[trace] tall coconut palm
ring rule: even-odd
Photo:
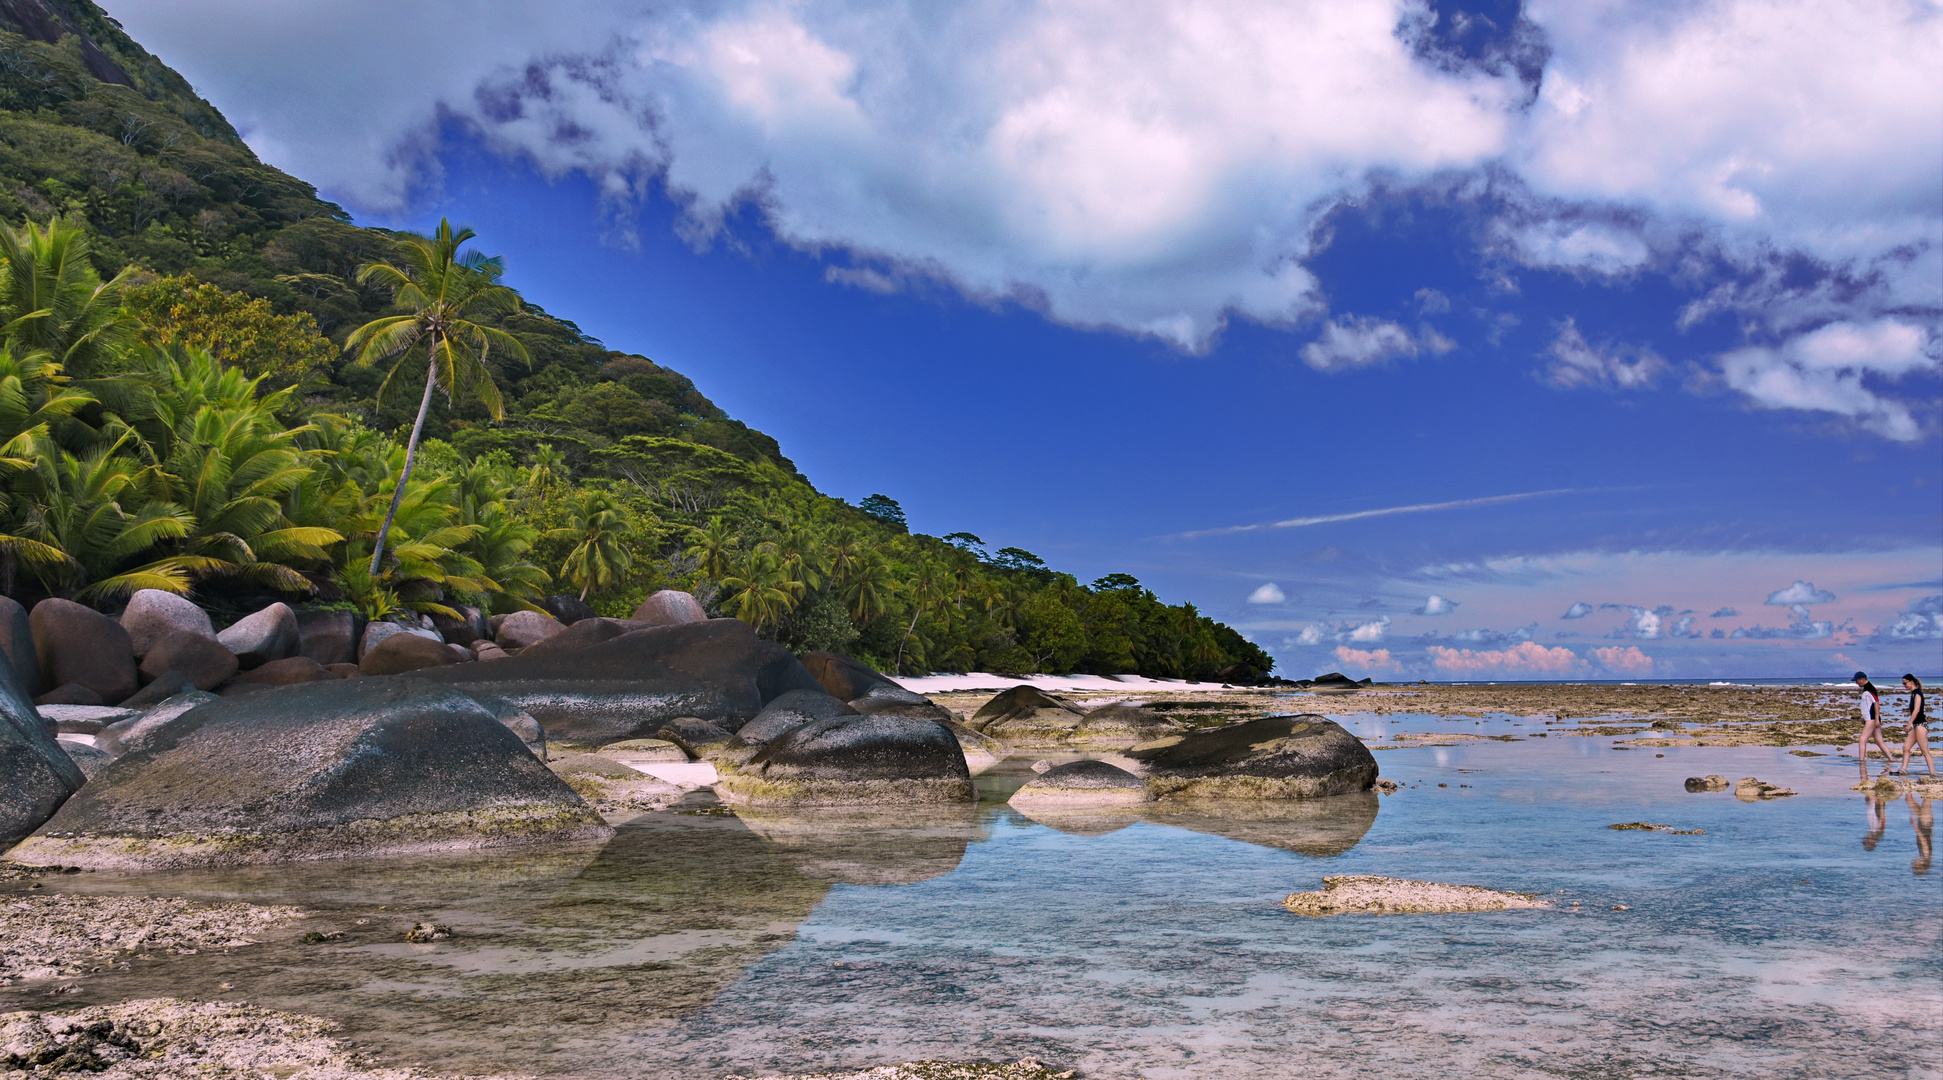
[[[571,508],[570,525],[554,532],[556,536],[577,541],[561,568],[561,575],[581,586],[580,598],[583,602],[592,589],[609,587],[618,583],[631,566],[631,556],[621,542],[626,530],[626,514],[604,492],[590,491],[582,495]]]
[[[460,253],[460,248],[477,236],[470,228],[455,229],[444,219],[431,237],[408,234],[398,236],[406,268],[376,262],[360,269],[358,282],[382,284],[392,290],[395,304],[406,312],[376,319],[353,331],[345,343],[361,366],[396,358],[378,394],[381,400],[398,380],[410,378],[419,360],[425,361],[425,386],[389,511],[375,538],[369,573],[377,575],[391,526],[406,489],[434,389],[442,384],[452,402],[468,391],[483,403],[494,420],[504,417],[503,400],[485,361],[494,346],[530,364],[532,358],[524,345],[508,333],[476,321],[520,310],[519,295],[497,282],[504,271],[503,260],[474,251]]]

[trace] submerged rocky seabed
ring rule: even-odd
[[[1857,766],[1833,745],[1646,746],[1664,715],[1413,711],[1418,702],[1373,689],[1344,695],[1213,694],[1217,708],[1153,708],[1084,725],[1102,702],[1078,700],[1069,731],[1053,706],[1013,700],[995,714],[1019,729],[1053,728],[1039,746],[997,759],[973,778],[982,801],[899,807],[723,806],[650,739],[599,756],[688,777],[635,804],[604,805],[615,832],[515,848],[152,871],[10,869],[0,879],[0,941],[36,926],[38,953],[0,951],[0,1074],[103,1068],[102,1076],[553,1077],[1014,1077],[1484,1076],[1880,1076],[1934,1072],[1937,1050],[1920,1035],[1943,1009],[1933,965],[1943,928],[1913,913],[1934,909],[1929,789],[1902,782],[1855,791]],[[1302,799],[1139,799],[1110,769],[1141,767],[1123,751],[1073,746],[1089,730],[1216,728],[1264,711],[1328,713],[1372,748],[1395,791]],[[1281,907],[1291,894],[1328,892],[1330,878],[1483,887],[1534,906],[1485,912],[1303,918]],[[1744,800],[1686,777],[1753,777],[1794,797]],[[597,794],[603,770],[588,762],[564,778]],[[1825,716],[1753,717],[1748,724],[1837,722],[1836,702]]]

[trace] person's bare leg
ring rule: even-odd
[[[1871,726],[1870,731],[1873,735],[1875,743],[1883,752],[1885,759],[1885,774],[1894,763],[1894,757],[1883,738],[1881,726],[1879,722]]]

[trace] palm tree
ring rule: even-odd
[[[591,589],[610,587],[618,583],[631,566],[631,555],[620,542],[627,530],[625,512],[604,492],[590,491],[580,497],[572,508],[569,526],[555,531],[554,536],[578,541],[561,567],[561,575],[581,586],[580,598],[583,602]]]
[[[919,563],[917,574],[911,583],[913,607],[913,614],[904,636],[900,641],[895,667],[901,673],[905,648],[915,630],[917,623],[927,607],[942,600],[944,595],[943,587],[948,579],[941,575],[937,566],[929,561]]]
[[[722,579],[721,584],[732,592],[732,598],[723,606],[732,608],[738,617],[758,630],[794,608],[803,593],[803,583],[791,579],[780,559],[775,544],[765,543],[751,551],[737,572]]]
[[[58,218],[42,229],[28,222],[19,232],[0,224],[0,341],[22,355],[39,352],[68,371],[84,376],[94,374],[97,366],[131,340],[136,324],[120,307],[120,291],[129,270],[104,283],[92,267],[86,231]]]
[[[406,270],[382,263],[367,264],[358,274],[359,283],[377,283],[391,288],[395,304],[407,312],[373,320],[350,334],[345,350],[357,352],[356,363],[366,365],[398,357],[378,392],[381,400],[401,377],[408,378],[424,348],[425,388],[408,443],[403,470],[395,489],[391,506],[375,538],[369,573],[376,576],[392,523],[405,492],[434,389],[443,383],[450,401],[467,391],[473,392],[495,420],[505,416],[502,398],[485,360],[494,345],[531,365],[528,349],[510,334],[474,320],[518,312],[521,303],[516,292],[497,283],[504,270],[502,259],[458,250],[477,235],[469,227],[456,230],[444,219],[433,236],[399,235]]]
[[[697,568],[705,577],[719,582],[730,575],[732,551],[737,542],[736,538],[728,533],[727,527],[720,517],[710,519],[708,527],[691,530],[691,544],[685,553],[697,560]]]

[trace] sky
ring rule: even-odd
[[[653,4],[584,0],[110,0],[107,10],[224,112],[263,159],[314,183],[364,224],[425,230],[447,215],[507,260],[509,284],[606,343],[679,369],[733,416],[771,434],[819,490],[853,501],[881,492],[902,503],[915,530],[1025,548],[1084,581],[1119,571],[1244,631],[1292,678],[1333,670],[1385,679],[1749,678],[1943,672],[1943,6],[1930,0],[1440,3],[1387,0],[674,0]]]

